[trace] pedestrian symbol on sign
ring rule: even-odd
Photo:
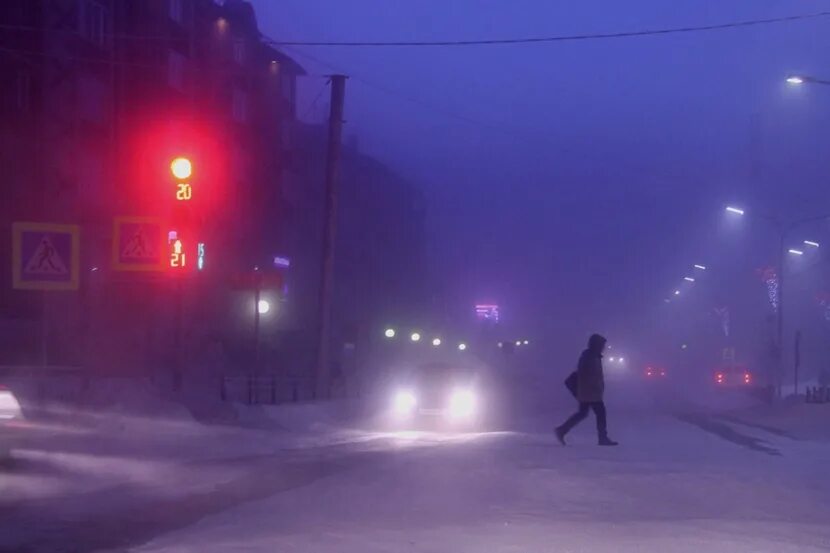
[[[68,274],[68,270],[53,244],[47,235],[43,235],[34,253],[26,265],[24,270],[26,274],[37,275],[63,275]]]
[[[80,230],[76,225],[30,222],[14,222],[12,226],[13,242],[12,260],[13,274],[12,288],[23,290],[74,290],[78,288],[79,280],[79,262]]]
[[[159,220],[147,217],[116,217],[114,221],[112,250],[113,256],[113,269],[121,271],[159,271],[165,269],[166,253],[165,241],[166,235]]]
[[[155,259],[158,253],[152,249],[146,239],[143,225],[139,225],[131,236],[127,239],[121,255],[122,259]]]

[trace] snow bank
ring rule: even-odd
[[[320,432],[334,430],[353,423],[358,418],[359,410],[355,402],[347,400],[275,405],[260,405],[250,406],[239,404],[235,404],[239,424],[243,425],[262,426],[274,428],[292,432]]]

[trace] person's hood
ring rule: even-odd
[[[606,338],[598,334],[594,334],[589,338],[588,345],[588,350],[592,352],[597,354],[601,354],[607,341]]]

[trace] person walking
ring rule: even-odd
[[[607,432],[607,422],[605,405],[603,401],[604,391],[604,378],[602,364],[602,359],[607,340],[599,334],[593,334],[589,339],[587,349],[582,352],[578,362],[577,371],[568,379],[575,383],[575,395],[579,403],[579,409],[560,426],[556,428],[555,433],[558,440],[562,445],[566,445],[565,438],[571,429],[588,416],[589,410],[593,410],[595,415],[598,435],[598,444],[602,446],[615,446],[619,444],[609,438]]]

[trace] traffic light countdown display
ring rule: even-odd
[[[190,269],[192,258],[187,255],[188,239],[187,231],[193,231],[193,211],[191,203],[193,199],[193,188],[191,182],[193,167],[191,161],[184,157],[178,157],[171,160],[170,169],[175,182],[174,193],[175,203],[173,209],[173,220],[174,228],[168,233],[168,249],[169,256],[168,263],[170,270],[178,272]],[[204,265],[204,244],[199,243],[197,257],[198,255],[197,266],[200,271]]]

